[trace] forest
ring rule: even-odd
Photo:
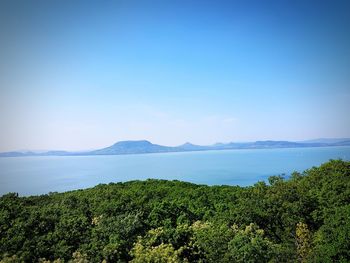
[[[289,176],[271,176],[267,182],[259,182],[249,187],[198,185],[186,182],[159,180],[133,181],[100,185],[93,188],[62,193],[50,193],[39,196],[20,197],[15,193],[9,193],[0,197],[0,262],[136,262],[294,262],[350,262],[350,162],[341,160],[332,160],[317,167],[313,167],[301,173],[295,172]]]

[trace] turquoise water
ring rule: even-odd
[[[144,154],[134,155],[97,156],[37,157],[22,157],[0,158],[0,195],[10,192],[17,192],[21,195],[36,195],[56,191],[60,192],[70,190],[91,187],[101,183],[107,183],[151,178],[187,181],[200,184],[217,185],[237,185],[244,186],[251,185],[260,180],[266,180],[270,175],[289,174],[294,171],[302,171],[332,159],[339,159],[350,160],[350,147],[323,147],[321,148],[261,149],[257,150],[233,150],[177,153]]]

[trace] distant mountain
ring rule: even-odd
[[[267,141],[246,142],[244,143],[235,143],[233,142],[225,144],[219,143],[212,146],[213,149],[256,149],[275,148],[288,148],[305,147],[309,147],[309,145],[299,143],[295,142],[283,141],[273,141],[269,140]]]
[[[0,157],[17,157],[28,156],[35,155],[35,153],[29,152],[17,152],[14,151],[10,152],[4,152],[0,153]]]
[[[160,146],[162,145],[153,144],[150,142],[146,140],[141,140],[139,141],[124,141],[118,142],[111,146],[102,149],[96,150],[87,153],[85,154],[92,155],[108,155],[125,154],[148,153],[152,153],[169,152],[174,151],[174,147]]]
[[[205,150],[209,150],[210,148],[210,146],[205,146],[195,145],[191,143],[188,142],[184,144],[174,148],[178,149],[180,151],[192,151]]]
[[[320,138],[318,139],[314,139],[310,140],[300,141],[300,143],[322,143],[331,144],[340,143],[348,141],[350,141],[350,138]]]
[[[73,153],[65,151],[47,151],[49,152],[42,153],[38,153],[38,155],[53,156],[63,156],[72,155]]]
[[[10,152],[4,152],[0,153],[0,157],[13,157],[38,156],[63,156],[76,155],[76,154],[72,152],[62,151],[52,151],[42,152],[24,151],[23,152],[17,151],[14,151]]]
[[[173,147],[154,144],[146,140],[132,141],[120,141],[108,147],[96,150],[83,152],[51,151],[43,152],[34,152],[30,151],[20,152],[6,152],[0,153],[0,157],[11,157],[34,156],[75,156],[98,155],[116,155],[131,154],[154,153],[179,152],[194,151],[217,150],[240,149],[261,149],[284,148],[316,147],[346,146],[350,146],[350,139],[345,138],[343,139],[317,139],[300,142],[282,141],[274,141],[270,140],[264,141],[247,142],[239,143],[234,142],[226,143],[217,143],[213,145],[206,146],[196,145],[188,142],[179,146]]]
[[[305,145],[301,144],[301,143],[285,141],[273,141],[270,140],[266,141],[257,141],[251,144],[249,148],[292,148],[301,147],[305,147]]]
[[[333,143],[334,146],[350,146],[350,139],[346,141],[344,141]]]

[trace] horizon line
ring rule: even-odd
[[[92,151],[109,147],[117,143],[124,142],[137,142],[146,141],[152,144],[168,147],[178,147],[187,144],[191,144],[197,146],[202,146],[204,147],[209,146],[213,146],[217,144],[241,143],[268,142],[266,141],[280,142],[290,142],[301,143],[310,141],[325,140],[350,140],[350,136],[345,137],[323,137],[307,139],[299,140],[277,139],[262,139],[254,140],[234,141],[222,142],[218,141],[210,144],[196,144],[189,141],[184,142],[184,143],[171,146],[166,144],[161,144],[152,142],[151,140],[145,139],[122,140],[116,141],[107,145],[94,148],[82,149],[77,150],[53,149],[16,149],[12,150],[0,151],[0,153],[16,152],[25,153],[31,152],[36,153],[42,153],[54,151],[59,151],[79,153],[79,152],[83,153],[84,152]]]

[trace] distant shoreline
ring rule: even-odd
[[[0,157],[25,157],[54,156],[88,156],[111,155],[120,155],[143,154],[165,153],[188,152],[213,151],[232,150],[248,150],[271,149],[305,148],[335,147],[350,146],[350,139],[345,139],[347,140],[332,143],[314,142],[303,142],[281,141],[261,141],[242,143],[223,143],[207,146],[195,145],[190,143],[186,143],[182,145],[173,147],[154,144],[146,140],[138,141],[124,141],[118,142],[111,146],[97,150],[82,152],[56,151],[50,151],[38,153],[30,151],[24,152],[16,151],[0,153]]]

